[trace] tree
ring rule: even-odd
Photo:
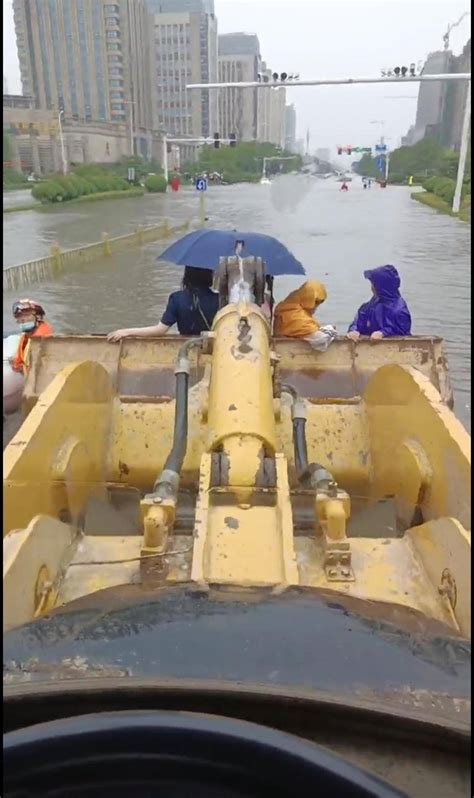
[[[354,166],[354,171],[358,174],[362,176],[370,177],[374,178],[380,175],[380,173],[377,169],[375,161],[369,153],[365,153],[362,157]]]
[[[234,147],[230,147],[223,145],[218,149],[208,145],[204,146],[201,151],[194,169],[199,172],[217,172],[224,175],[224,179],[229,182],[236,182],[237,180],[256,179],[262,174],[263,158],[275,156],[287,156],[291,154],[269,143],[243,142]],[[292,161],[271,161],[267,163],[267,173],[271,174],[280,171],[281,164],[283,173],[302,168],[302,160],[300,156],[296,156]]]
[[[455,178],[457,171],[459,157],[457,153],[441,145],[434,139],[428,137],[411,146],[403,146],[390,153],[390,172],[405,179],[410,175],[426,175],[430,174],[445,177]],[[357,173],[361,175],[374,176],[381,173],[376,170],[375,161],[370,154],[366,154],[360,160],[356,168]]]

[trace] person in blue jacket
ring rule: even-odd
[[[152,326],[122,329],[110,333],[107,337],[110,342],[118,341],[126,337],[159,337],[165,335],[170,327],[176,324],[180,335],[192,336],[211,329],[214,317],[218,311],[219,301],[219,295],[211,290],[214,274],[212,270],[192,267],[186,267],[182,283],[182,289],[170,294],[166,308],[159,323]]]
[[[355,318],[348,330],[347,337],[356,342],[361,336],[367,336],[373,339],[380,339],[384,337],[403,336],[411,336],[411,317],[406,302],[400,294],[400,277],[395,267],[391,265],[384,265],[371,270],[364,271],[364,277],[370,281],[372,289],[373,297],[359,308]]]

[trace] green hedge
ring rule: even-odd
[[[100,193],[123,191],[130,189],[127,181],[119,177],[107,174],[101,167],[79,167],[75,172],[65,176],[57,176],[49,180],[36,184],[32,190],[32,196],[46,204],[73,200],[85,196]]]
[[[448,204],[452,203],[454,195],[456,182],[454,179],[447,177],[432,177],[423,182],[423,187],[426,191],[431,193],[438,197]],[[462,198],[471,194],[471,182],[470,177],[463,183],[461,194]]]
[[[75,199],[68,201],[72,203],[92,202],[104,200],[119,199],[128,199],[134,197],[143,196],[145,190],[141,187],[133,187],[123,191],[109,191],[102,193],[96,193],[88,195],[83,195]],[[3,213],[14,213],[29,210],[52,212],[60,205],[59,201],[56,201],[54,205],[50,208],[45,207],[45,204],[50,205],[49,200],[42,204],[36,203],[5,207],[3,209]],[[58,190],[57,186],[54,191]]]
[[[155,193],[162,193],[166,192],[167,188],[167,181],[163,175],[149,175],[145,181],[145,187],[148,192]]]

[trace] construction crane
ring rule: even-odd
[[[465,17],[470,15],[470,12],[467,11],[462,14],[458,21],[448,26],[447,30],[443,37],[444,45],[444,49],[446,52],[449,48],[449,40],[451,31],[459,25]]]

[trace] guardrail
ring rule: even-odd
[[[72,249],[62,251],[56,242],[52,245],[48,256],[35,260],[6,268],[3,272],[3,291],[13,291],[34,284],[59,277],[66,268],[77,266],[103,256],[110,256],[117,252],[162,239],[166,239],[189,229],[191,225],[190,221],[171,227],[167,219],[158,225],[148,226],[139,226],[131,233],[111,238],[107,233],[103,233],[100,241]]]

